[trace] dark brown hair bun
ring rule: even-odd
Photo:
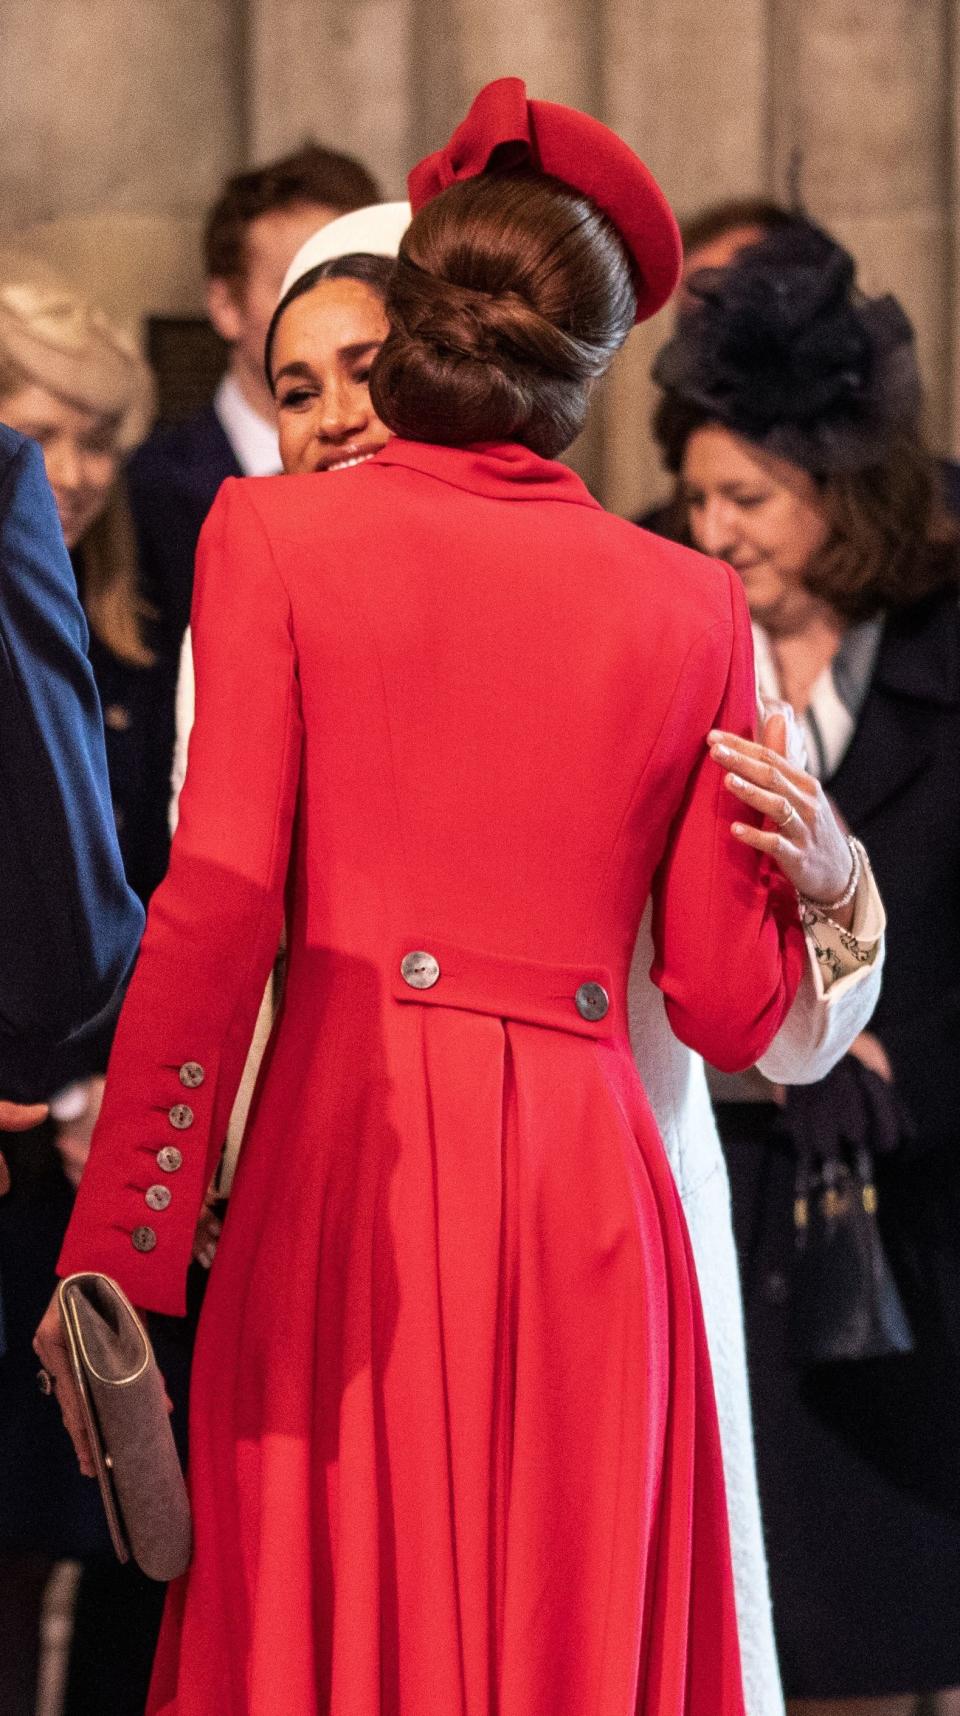
[[[396,433],[408,438],[459,446],[512,439],[552,457],[569,445],[583,427],[591,383],[602,375],[634,324],[636,298],[627,253],[613,225],[588,198],[545,176],[482,176],[450,187],[421,210],[406,233],[386,301],[392,331],[375,360],[369,384],[377,415]]]

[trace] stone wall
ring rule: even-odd
[[[15,237],[83,281],[107,310],[132,323],[148,312],[192,311],[202,303],[198,249],[202,212],[226,173],[235,169],[243,154],[242,80],[235,0],[4,0],[0,62],[0,233]]]
[[[958,114],[951,68],[960,43],[960,0],[519,0],[232,0],[4,0],[0,90],[0,236],[15,234],[83,280],[108,309],[133,324],[149,312],[194,311],[201,303],[198,247],[203,211],[226,172],[294,145],[308,134],[361,155],[380,174],[387,194],[401,193],[406,165],[442,140],[482,81],[510,72],[525,76],[532,93],[584,106],[614,125],[644,154],[682,214],[726,195],[799,189],[806,205],[852,245],[869,288],[897,291],[917,323],[935,441],[945,450],[956,445],[960,421],[960,364],[953,303],[958,267]],[[610,505],[627,512],[656,494],[660,478],[647,435],[650,355],[668,326],[668,312],[634,335],[607,385],[595,425],[576,460]]]

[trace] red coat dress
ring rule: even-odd
[[[742,1701],[717,1426],[696,1286],[676,1190],[629,1048],[625,1000],[628,968],[644,899],[655,891],[655,973],[677,1034],[720,1067],[756,1062],[786,1014],[804,957],[794,906],[728,829],[736,809],[703,742],[713,723],[749,730],[755,701],[745,601],[730,571],[607,515],[570,471],[511,444],[458,451],[396,440],[369,462],[342,474],[227,482],[203,531],[194,615],[198,713],[169,878],[157,892],[115,1045],[104,1107],[60,1267],[108,1270],[141,1307],[181,1310],[195,1217],[219,1149],[286,908],[289,949],[285,997],[265,1060],[201,1325],[194,1373],[190,1469],[196,1556],[169,1599],[149,1710],[159,1716],[740,1716]]]

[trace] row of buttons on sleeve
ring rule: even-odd
[[[156,1157],[157,1165],[164,1174],[171,1175],[179,1171],[184,1163],[181,1149],[167,1144],[159,1150]],[[151,1211],[162,1212],[168,1208],[172,1200],[172,1193],[169,1187],[162,1184],[149,1186],[145,1194],[145,1200]],[[177,1103],[168,1110],[168,1118],[172,1127],[179,1131],[188,1130],[194,1123],[194,1112],[188,1103]],[[187,1088],[196,1089],[205,1081],[205,1069],[198,1063],[190,1060],[179,1067],[179,1080]],[[143,1225],[132,1231],[131,1238],[134,1249],[144,1253],[152,1251],[157,1245],[157,1233],[151,1226]]]

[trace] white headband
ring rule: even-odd
[[[393,258],[397,256],[401,240],[412,219],[411,207],[406,201],[373,205],[352,211],[326,224],[309,238],[297,252],[284,278],[278,301],[282,302],[294,284],[311,270],[328,261],[348,255],[369,254]]]

